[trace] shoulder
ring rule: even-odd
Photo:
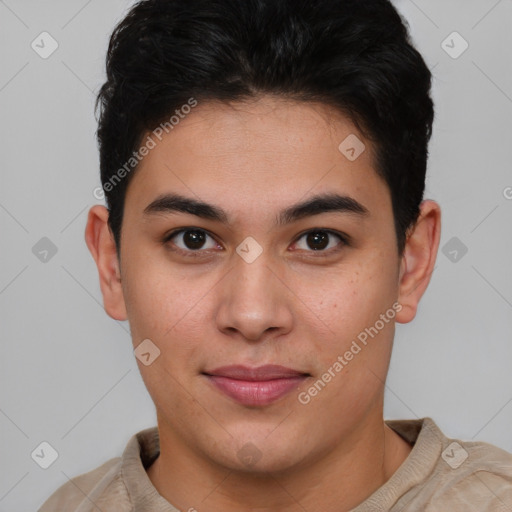
[[[423,492],[429,495],[428,504],[424,512],[433,512],[448,507],[453,511],[476,512],[506,512],[512,501],[512,454],[494,445],[484,442],[475,442],[444,438],[441,454],[429,479],[425,484]]]
[[[467,511],[473,510],[495,512],[503,510],[512,503],[512,454],[496,446],[483,442],[466,442],[454,439],[445,449],[442,454],[442,460],[449,468],[445,468],[447,484],[443,486],[443,495],[455,502],[465,505]]]
[[[106,495],[116,494],[116,502],[119,506],[125,491],[121,476],[121,458],[117,457],[109,460],[100,466],[88,472],[77,476],[71,479],[56,490],[44,503],[37,512],[72,512],[96,510],[100,503],[104,502]],[[130,508],[117,508],[118,511],[130,510]]]
[[[159,439],[157,427],[151,427],[134,434],[129,440],[121,457],[112,458],[95,469],[75,477],[66,482],[51,495],[38,510],[38,512],[95,512],[99,510],[103,512],[131,512],[137,505],[136,500],[142,501],[156,492],[146,474],[145,467],[150,465],[159,452]]]
[[[447,437],[430,417],[414,420],[388,420],[387,424],[414,446],[408,458],[391,479],[392,486],[386,492],[396,497],[391,510],[403,512],[438,512],[443,509],[453,512],[511,512],[510,505],[512,501],[512,454],[494,445],[479,441],[467,441]],[[385,499],[387,494],[382,492],[378,499]]]

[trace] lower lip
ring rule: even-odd
[[[291,377],[262,381],[246,381],[220,376],[206,375],[210,382],[218,389],[241,404],[249,406],[261,406],[269,404],[279,399],[298,387],[308,376],[303,376]]]

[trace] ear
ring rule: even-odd
[[[429,283],[435,263],[440,240],[441,222],[441,207],[433,200],[424,200],[420,206],[420,212],[417,222],[409,233],[401,262],[399,282],[399,291],[398,302],[403,306],[396,316],[396,321],[400,323],[409,323],[415,316],[419,302]]]
[[[122,289],[120,268],[113,236],[108,225],[109,212],[104,206],[96,205],[89,210],[87,223],[85,233],[85,241],[97,265],[105,310],[109,316],[117,320],[127,320],[127,314]]]

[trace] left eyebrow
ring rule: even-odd
[[[336,194],[325,194],[314,196],[303,202],[291,206],[282,211],[278,217],[277,224],[282,225],[288,224],[303,218],[329,212],[335,212],[358,216],[359,217],[367,217],[370,213],[368,209],[355,199],[349,196]]]
[[[369,210],[355,199],[349,196],[331,193],[318,195],[312,197],[303,202],[297,203],[281,211],[277,217],[276,224],[281,225],[289,224],[303,218],[329,212],[335,212],[365,217],[370,214]],[[224,210],[217,206],[178,194],[162,194],[144,208],[144,215],[180,212],[192,214],[198,217],[223,223],[229,224],[229,216]]]

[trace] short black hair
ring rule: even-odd
[[[106,79],[97,96],[96,110],[100,110],[97,133],[100,155],[101,179],[109,212],[108,223],[120,257],[121,230],[126,189],[137,167],[134,156],[148,132],[164,123],[166,131],[173,128],[168,120],[185,105],[211,100],[231,103],[267,94],[300,101],[322,103],[348,117],[364,137],[371,141],[374,149],[374,168],[390,189],[399,256],[403,254],[408,231],[417,221],[424,192],[429,140],[431,136],[434,110],[430,94],[432,74],[411,41],[407,24],[389,0],[143,0],[136,3],[116,26],[110,38],[106,61]]]

